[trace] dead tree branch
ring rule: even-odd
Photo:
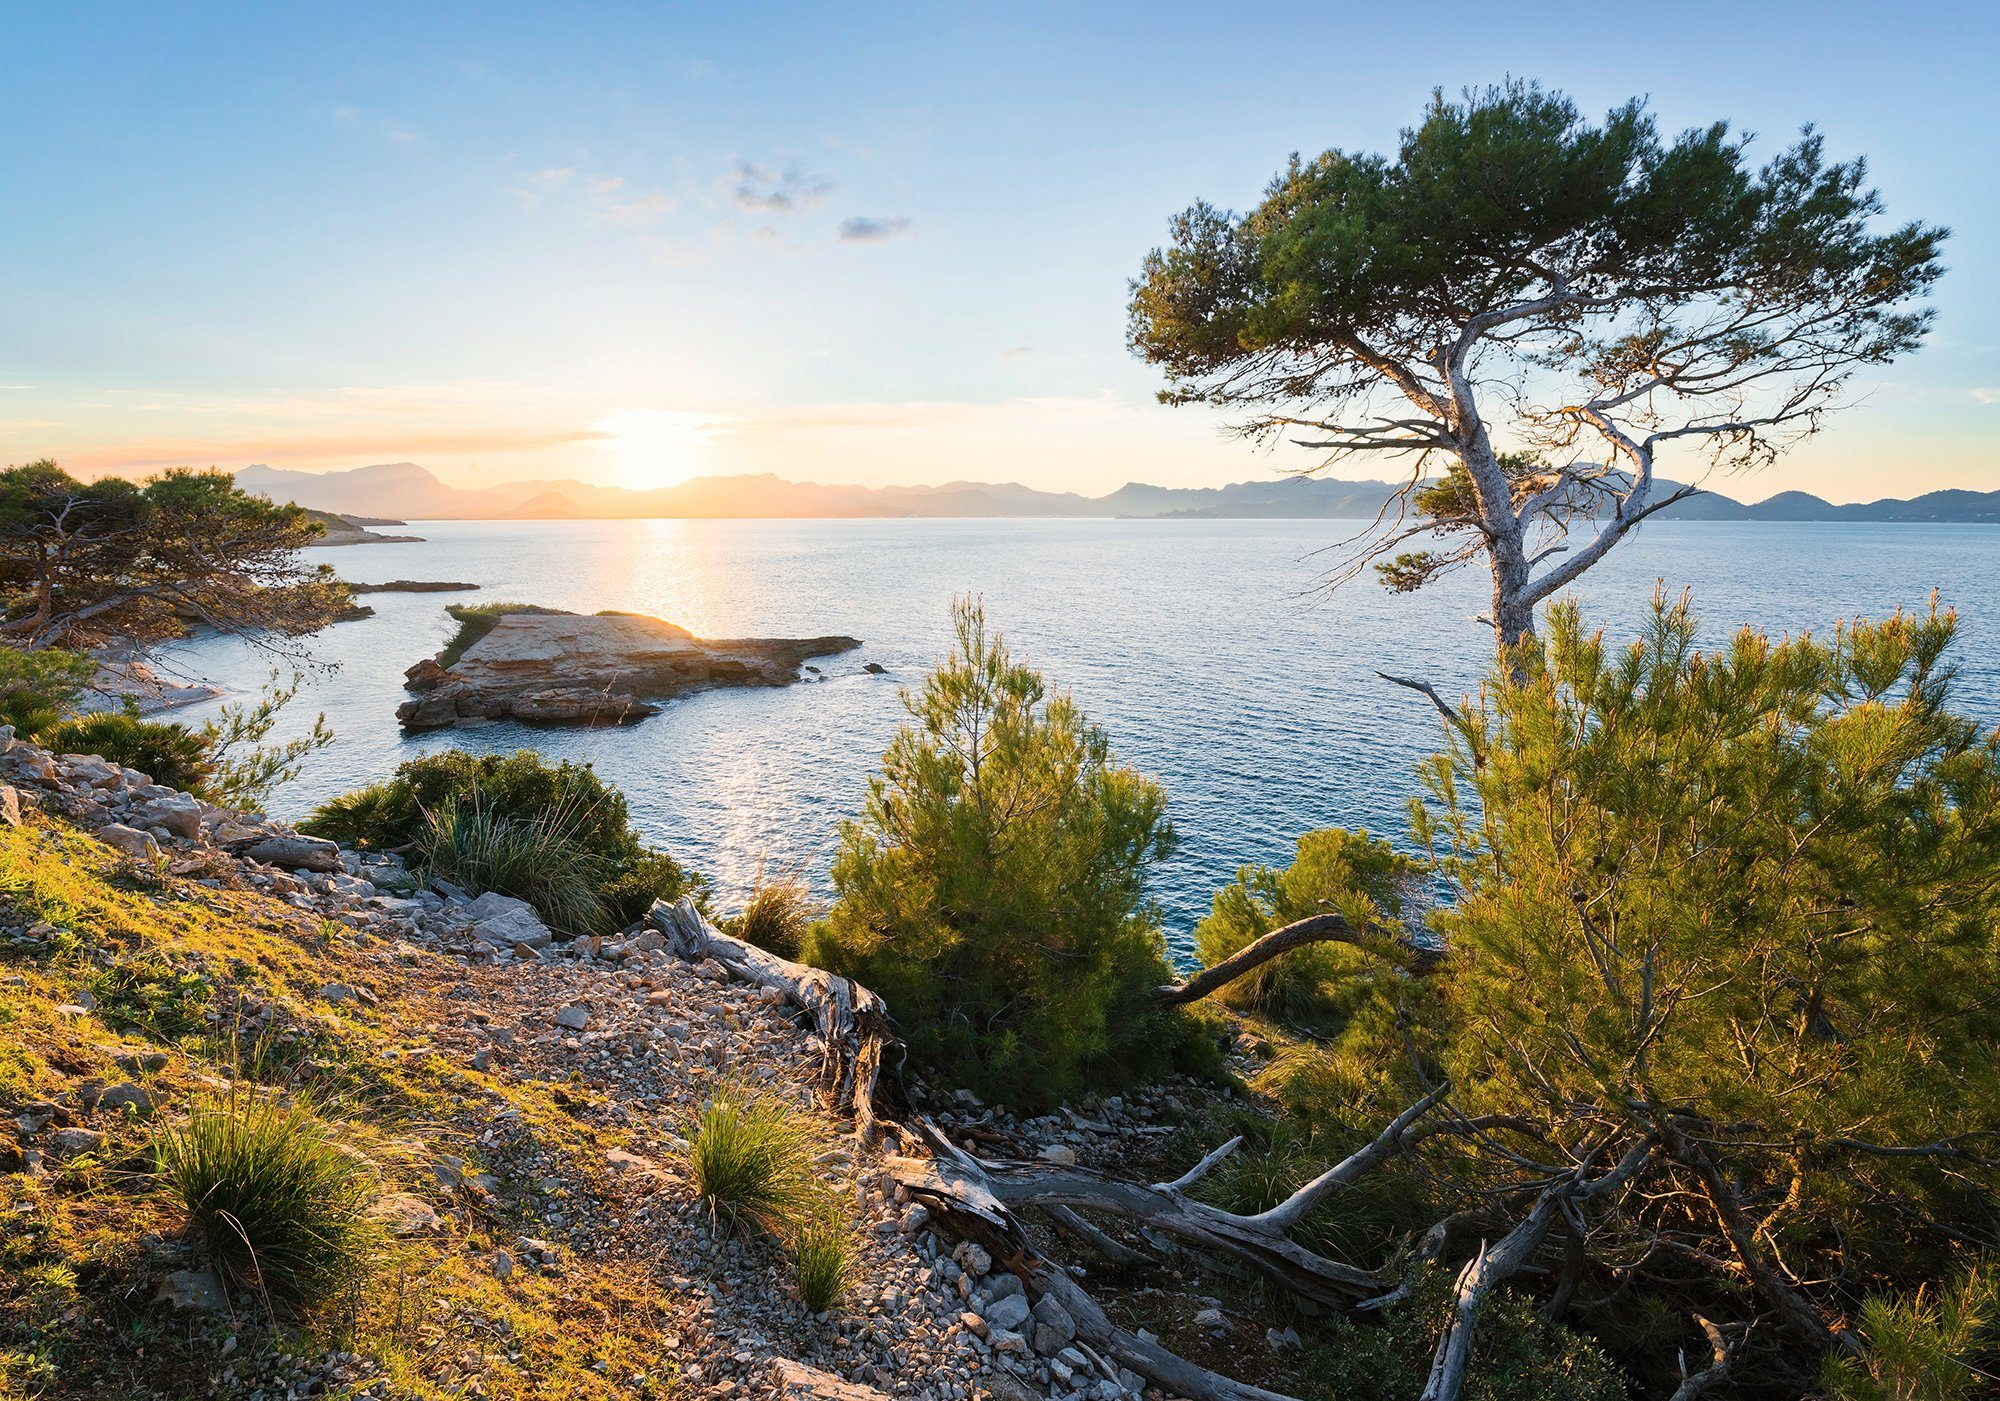
[[[1345,943],[1391,959],[1419,977],[1432,971],[1443,961],[1443,950],[1422,946],[1406,938],[1358,928],[1340,914],[1325,913],[1304,917],[1262,936],[1229,957],[1196,973],[1182,984],[1161,986],[1154,995],[1162,1002],[1173,1006],[1199,1000],[1262,964],[1294,949],[1316,943],[1334,942]]]

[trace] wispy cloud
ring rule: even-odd
[[[384,119],[372,117],[360,108],[349,104],[337,104],[330,109],[330,114],[337,123],[346,126],[377,131],[384,139],[397,144],[410,144],[418,142],[423,138],[412,130],[394,125]]]
[[[1033,353],[1034,347],[1031,341],[1024,339],[1011,345],[1004,347],[997,352],[1000,359],[1014,359],[1023,357]]]
[[[607,223],[623,225],[641,225],[655,223],[678,208],[678,202],[671,196],[657,189],[646,194],[622,200],[603,199],[596,207],[596,217]]]
[[[838,227],[838,238],[844,242],[876,242],[885,241],[905,232],[911,227],[912,220],[903,216],[883,217],[855,216],[843,220]]]
[[[776,170],[738,159],[735,169],[732,199],[739,208],[753,212],[792,213],[818,203],[835,189],[832,179],[814,173],[795,163],[787,163],[783,168]]]
[[[511,192],[524,209],[536,209],[546,201],[565,198],[596,221],[616,225],[637,226],[655,223],[678,208],[678,200],[658,187],[642,194],[628,193],[628,180],[620,174],[582,171],[575,165],[550,166],[530,173]]]

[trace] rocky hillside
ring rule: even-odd
[[[894,1186],[882,1159],[813,1108],[820,1048],[781,994],[733,980],[722,964],[677,959],[654,930],[560,945],[521,902],[421,887],[396,857],[348,852],[255,815],[220,810],[93,757],[54,755],[0,736],[0,1395],[179,1397],[706,1396],[1116,1397],[1141,1392],[1141,1381],[1088,1349],[1060,1308],[1029,1304],[1020,1281],[975,1246],[945,1242]],[[229,1297],[153,1168],[157,1136],[199,1101],[233,1089],[311,1094],[368,1174],[393,1243],[368,1287],[310,1317],[278,1317],[255,1298]],[[753,1233],[724,1231],[695,1196],[686,1157],[690,1121],[718,1085],[747,1083],[788,1098],[820,1139],[822,1172],[847,1204],[857,1243],[856,1282],[832,1310],[807,1312],[775,1247]],[[1097,1143],[1148,1142],[1186,1108],[1164,1092],[1026,1124],[961,1101],[952,1131],[1060,1162]]]

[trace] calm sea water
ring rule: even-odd
[[[480,582],[478,595],[369,595],[376,617],[332,627],[312,644],[328,669],[307,675],[293,722],[323,709],[339,739],[272,806],[295,817],[324,797],[384,776],[413,754],[449,745],[494,752],[526,747],[591,763],[622,788],[648,837],[713,875],[726,896],[748,887],[765,861],[823,880],[841,818],[855,813],[901,712],[898,694],[947,649],[952,597],[977,594],[1010,644],[1108,730],[1120,756],[1164,781],[1181,843],[1155,883],[1177,944],[1241,862],[1284,860],[1297,833],[1331,823],[1402,833],[1413,762],[1436,745],[1437,721],[1425,701],[1375,679],[1376,669],[1431,679],[1451,695],[1473,686],[1490,653],[1490,635],[1476,621],[1486,583],[1471,573],[1416,596],[1395,596],[1366,581],[1329,594],[1317,586],[1331,560],[1318,551],[1359,527],[1324,521],[626,521],[417,524],[427,542],[324,550],[348,580],[448,579]],[[453,629],[442,608],[452,600],[529,601],[583,612],[613,607],[655,614],[710,637],[848,633],[866,640],[860,651],[821,661],[827,679],[790,688],[709,692],[670,703],[660,715],[621,730],[549,730],[506,724],[407,738],[394,722],[405,667],[436,650]],[[1934,588],[1964,616],[1963,707],[1988,722],[2000,722],[2000,530],[1992,527],[1655,523],[1621,546],[1580,589],[1591,616],[1617,635],[1635,627],[1657,582],[1690,587],[1711,638],[1748,623],[1790,631],[1922,604]],[[253,692],[269,663],[230,639],[203,639],[177,651],[177,668]]]

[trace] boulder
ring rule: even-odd
[[[848,1381],[834,1375],[789,1359],[777,1358],[772,1361],[772,1374],[779,1398],[788,1398],[792,1401],[890,1401],[888,1393],[872,1387]]]
[[[699,640],[682,627],[636,614],[583,615],[546,611],[503,615],[448,668],[430,658],[406,671],[406,685],[417,697],[398,707],[398,718],[408,728],[439,728],[472,719],[512,719],[545,724],[620,724],[656,713],[650,702],[713,687],[786,685],[798,680],[806,658],[845,651],[861,645],[852,637]]]
[[[1052,1356],[1068,1346],[1077,1334],[1077,1325],[1071,1314],[1054,1296],[1045,1294],[1033,1305],[1032,1314],[1035,1324],[1033,1335],[1035,1350],[1045,1356]]]
[[[134,820],[146,826],[157,826],[182,839],[195,839],[202,833],[203,805],[190,795],[176,793],[169,796],[154,798],[135,807],[133,814]]]
[[[22,814],[20,794],[16,788],[7,784],[0,784],[0,820],[9,826],[19,826],[22,821]]]
[[[474,937],[499,947],[522,945],[533,948],[547,947],[554,937],[531,905],[521,899],[490,891],[469,903],[462,912],[472,923]]]
[[[128,855],[142,859],[151,860],[159,855],[160,849],[156,840],[150,833],[119,823],[110,823],[98,829],[96,836],[107,845]]]
[[[339,870],[339,846],[331,840],[297,834],[280,834],[267,837],[245,848],[242,854],[253,860],[288,869],[300,869],[323,873]]]
[[[152,1113],[155,1107],[154,1099],[148,1090],[134,1083],[126,1082],[105,1089],[98,1100],[98,1108],[103,1111],[121,1112],[128,1108],[136,1114],[143,1115]]]
[[[44,1144],[44,1151],[50,1159],[59,1161],[85,1153],[94,1151],[104,1143],[105,1137],[103,1133],[79,1127],[57,1129],[50,1134]]]
[[[1019,1293],[996,1298],[984,1308],[983,1315],[990,1329],[997,1330],[1018,1331],[1030,1320],[1032,1309],[1024,1294]]]

